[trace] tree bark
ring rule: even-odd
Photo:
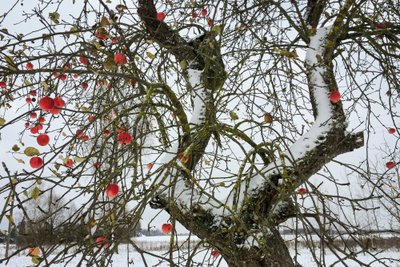
[[[244,267],[242,266],[251,267],[294,267],[295,265],[290,254],[287,246],[277,230],[276,229],[271,231],[271,233],[263,242],[264,244],[262,248],[252,247],[249,249],[244,248],[242,249],[233,249],[224,253],[224,258],[230,267]]]
[[[276,228],[269,228],[268,223],[265,221],[256,226],[254,224],[255,229],[248,229],[248,225],[242,225],[242,229],[229,229],[214,225],[214,219],[211,213],[193,210],[185,214],[172,203],[170,204],[163,202],[169,213],[173,215],[183,226],[189,229],[201,239],[212,245],[214,248],[218,249],[221,254],[230,267],[289,267],[296,266],[293,261],[292,257],[289,252],[288,248],[280,234]]]

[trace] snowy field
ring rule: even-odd
[[[188,251],[187,249],[172,254],[175,265],[172,265],[168,262],[159,260],[161,256],[169,258],[171,255],[165,250],[146,250],[149,254],[145,253],[141,254],[133,249],[132,246],[121,244],[118,248],[118,254],[113,255],[110,262],[107,266],[113,267],[135,266],[139,267],[144,266],[158,266],[163,267],[172,266],[205,266],[212,267],[217,266],[224,267],[228,266],[220,256],[215,258],[211,256],[211,250],[204,248],[199,249],[196,255],[191,255],[191,263],[187,265]],[[380,266],[400,267],[400,250],[392,250],[379,253],[376,251],[371,254],[360,254],[357,259],[367,264],[363,265],[356,261],[349,259],[344,262],[338,262],[337,258],[332,254],[325,255],[325,261],[321,266],[348,266],[352,267],[361,266],[382,267]],[[144,248],[153,246],[158,247],[169,244],[169,236],[155,236],[153,237],[141,237],[135,239],[135,243],[140,247]],[[0,266],[15,267],[25,267],[36,266],[32,263],[32,259],[24,253],[20,253],[12,258],[8,263],[2,262]],[[80,260],[83,255],[79,254],[70,253],[64,262],[50,265],[55,267],[68,266],[97,266]],[[297,255],[297,261],[304,267],[308,267],[319,266],[313,258],[310,252],[305,249],[299,249]],[[0,245],[0,258],[4,258],[5,249],[5,245]],[[318,252],[314,255],[318,259],[322,255]],[[378,262],[376,258],[386,259],[384,261]],[[295,254],[294,249],[290,249],[293,257]],[[178,237],[180,241],[187,237]],[[197,238],[192,238],[194,243]],[[46,266],[45,263],[39,266]],[[393,258],[398,261],[392,261]],[[48,257],[51,259],[52,255]]]

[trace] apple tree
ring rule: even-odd
[[[86,229],[80,240],[64,243],[77,249],[82,258],[80,263],[107,265],[121,241],[115,231],[132,231],[139,223],[144,211],[150,207],[169,213],[170,221],[158,226],[171,237],[171,251],[159,258],[178,266],[182,256],[190,267],[198,263],[197,254],[210,258],[217,264],[222,257],[229,266],[297,266],[299,254],[298,242],[302,237],[316,263],[325,266],[325,255],[332,252],[339,262],[348,258],[362,265],[357,256],[368,251],[359,235],[373,229],[390,232],[399,227],[399,216],[383,211],[392,221],[391,227],[368,227],[363,219],[382,202],[389,212],[392,205],[398,205],[399,187],[399,59],[400,9],[396,1],[358,0],[328,1],[322,0],[186,1],[161,1],[147,0],[127,1],[95,0],[73,1],[13,1],[2,8],[0,38],[0,124],[3,167],[0,188],[5,200],[0,218],[13,222],[12,214],[18,211],[29,221],[26,202],[54,190],[67,206],[69,202],[79,203],[75,212],[58,225],[81,225]],[[175,243],[178,223],[200,239],[200,245],[184,251]],[[58,244],[41,248],[41,261],[47,264],[68,260],[67,251],[49,256]],[[296,247],[289,249],[279,230],[293,229]],[[130,245],[143,255],[152,254],[130,240]],[[378,146],[388,139],[387,154]],[[356,250],[350,250],[349,240],[358,245]],[[355,193],[362,185],[364,197]],[[379,255],[372,254],[374,260],[380,261]]]

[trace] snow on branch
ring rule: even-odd
[[[316,34],[310,38],[309,48],[307,50],[305,61],[306,67],[309,72],[309,86],[311,97],[313,100],[315,108],[315,122],[308,132],[304,135],[291,146],[288,152],[290,157],[295,161],[302,157],[309,151],[315,148],[317,144],[324,140],[326,135],[333,126],[333,121],[335,116],[333,116],[333,104],[330,102],[329,97],[330,91],[329,86],[325,81],[328,72],[329,72],[328,68],[324,64],[322,58],[326,43],[326,38],[330,31],[330,27],[324,27],[317,30]]]
[[[195,178],[190,176],[190,171],[186,168],[184,157],[188,154],[189,156],[193,145],[191,144],[182,152],[183,156],[179,156],[179,142],[177,141],[165,152],[155,164],[162,166],[154,172],[153,176],[156,176],[155,182],[159,187],[160,197],[167,199],[172,200],[182,213],[191,212],[194,206],[201,206],[204,211],[213,211],[222,214],[223,204],[218,201],[211,195],[199,190],[201,188],[197,183]],[[191,129],[195,132],[199,130],[206,122],[206,117],[207,107],[211,104],[212,98],[212,91],[205,88],[202,78],[203,72],[195,69],[187,69],[187,76],[188,86],[192,92],[193,110],[191,118],[189,122]]]
[[[336,134],[336,127],[341,127],[340,132],[344,132],[343,126],[340,120],[344,119],[340,114],[342,112],[342,107],[332,103],[329,98],[330,93],[332,90],[332,84],[327,83],[332,75],[331,70],[324,64],[323,55],[328,41],[327,37],[330,31],[331,27],[325,27],[317,30],[316,34],[310,38],[310,42],[307,51],[305,61],[309,82],[309,89],[312,101],[315,119],[314,123],[307,133],[302,136],[293,144],[289,147],[282,157],[266,166],[257,174],[242,182],[235,192],[228,197],[227,203],[239,209],[246,204],[244,199],[254,197],[273,183],[272,178],[277,176],[280,184],[286,173],[290,173],[291,179],[294,179],[294,170],[305,160],[308,156],[324,152],[315,153],[324,143],[327,139],[329,134],[333,135]],[[272,208],[273,212],[278,213],[284,205],[278,201]],[[314,168],[316,172],[320,168]]]
[[[195,127],[198,126],[203,125],[205,121],[205,117],[207,102],[212,101],[210,93],[209,94],[201,81],[201,76],[203,72],[198,70],[192,69],[188,69],[188,81],[192,90],[193,100],[193,112],[190,120],[190,124]]]
[[[219,214],[223,214],[224,205],[219,202],[205,192],[201,188],[197,183],[196,177],[192,177],[191,173],[200,159],[208,143],[211,133],[210,127],[201,127],[205,125],[209,126],[215,124],[215,114],[212,94],[222,85],[226,78],[224,75],[215,75],[215,73],[224,74],[224,67],[218,46],[210,45],[210,39],[202,40],[194,48],[166,23],[156,20],[156,8],[153,0],[139,0],[138,13],[145,26],[146,30],[151,36],[156,41],[162,46],[167,48],[180,62],[184,60],[191,63],[185,74],[189,89],[192,95],[193,105],[193,112],[189,122],[190,132],[189,136],[184,137],[177,141],[159,157],[154,164],[160,167],[151,174],[153,185],[157,190],[159,206],[171,210],[175,210],[175,215],[180,214],[186,218],[180,221],[184,224],[184,220],[196,209],[205,216],[210,217],[211,209]],[[208,38],[214,38],[210,34]]]

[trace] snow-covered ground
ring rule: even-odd
[[[191,263],[187,265],[188,253],[187,248],[181,250],[170,255],[166,250],[161,251],[156,250],[141,254],[133,249],[132,246],[121,244],[118,248],[118,254],[113,255],[110,262],[107,266],[113,267],[135,266],[139,267],[144,266],[156,266],[165,267],[170,266],[207,266],[212,267],[216,266],[225,267],[229,266],[220,256],[216,258],[211,256],[211,249],[201,247],[194,255],[190,255]],[[371,254],[360,254],[356,259],[366,264],[362,265],[358,262],[354,260],[348,259],[344,262],[339,262],[334,254],[325,254],[325,261],[318,265],[310,252],[303,248],[297,251],[297,260],[303,267],[324,266],[349,266],[354,267],[361,266],[382,267],[380,266],[400,267],[400,250],[385,251],[380,253],[376,251]],[[0,266],[15,267],[21,267],[36,266],[32,263],[32,259],[24,253],[20,253],[12,258],[9,262],[1,262]],[[141,237],[135,239],[135,243],[144,248],[150,244],[157,246],[164,244],[169,245],[169,236],[154,236],[152,237]],[[92,264],[88,265],[85,261],[81,262],[82,253],[77,254],[71,253],[67,255],[67,259],[63,262],[50,265],[55,267],[68,266],[97,266]],[[174,265],[172,265],[167,261],[162,261],[161,258],[168,258],[171,256],[174,258]],[[0,259],[4,258],[5,249],[4,245],[0,245]],[[318,250],[315,256],[319,261],[321,256]],[[295,251],[291,247],[291,255],[295,256]],[[187,237],[178,237],[178,240],[183,240]],[[193,237],[193,243],[199,239]],[[378,262],[377,258],[386,260]],[[48,257],[51,259],[52,255]]]

